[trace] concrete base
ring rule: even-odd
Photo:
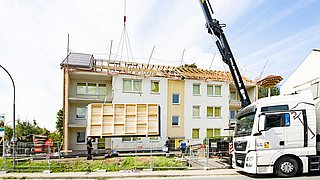
[[[43,173],[49,174],[53,172],[50,170],[45,170],[44,169]]]

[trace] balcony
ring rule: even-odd
[[[68,98],[69,102],[73,103],[77,102],[90,103],[101,103],[105,102],[107,103],[111,103],[113,99],[113,94],[107,95],[108,96],[98,95],[90,95],[84,94],[86,95],[78,95],[80,94],[72,96],[71,96]]]
[[[229,107],[231,108],[240,109],[241,107],[241,101],[239,100],[233,99],[229,99]]]

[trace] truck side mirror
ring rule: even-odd
[[[259,132],[264,131],[265,131],[265,130],[266,115],[265,114],[261,114],[259,118],[258,130]]]

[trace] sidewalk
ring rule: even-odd
[[[171,171],[131,171],[109,172],[87,172],[52,173],[14,173],[0,174],[0,178],[3,179],[7,178],[8,179],[16,178],[19,179],[90,179],[113,178],[145,178],[168,177],[183,177],[194,176],[192,177],[199,176],[206,176],[229,175],[236,175],[238,174],[235,169],[217,169],[213,170],[183,170],[177,171],[179,170]]]

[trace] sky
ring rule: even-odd
[[[155,47],[149,63],[176,66],[195,63],[201,68],[217,70],[228,70],[227,66],[223,64],[221,58],[212,38],[207,32],[205,25],[205,19],[198,0],[70,0],[66,1],[60,0],[0,0],[0,64],[8,70],[14,79],[16,90],[16,118],[31,121],[35,119],[40,127],[44,127],[50,130],[55,130],[56,114],[62,107],[63,98],[62,93],[62,72],[59,65],[67,55],[67,34],[70,34],[70,52],[76,52],[94,54],[96,58],[108,59],[112,40],[111,59],[148,63],[153,47]],[[254,80],[269,75],[281,75],[284,79],[282,84],[314,48],[320,48],[320,0],[314,0],[210,0],[211,4],[215,13],[214,18],[227,25],[224,30],[242,75]],[[13,87],[8,75],[0,68],[0,113],[5,113],[7,126],[12,124]],[[124,13],[127,17],[126,30],[131,47],[132,55],[125,50],[118,50],[122,33],[124,29],[123,20]]]

